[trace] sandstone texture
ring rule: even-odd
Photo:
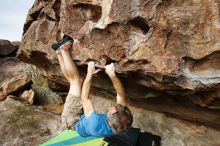
[[[38,104],[59,103],[63,103],[61,97],[57,94],[51,91],[51,90],[48,86],[47,79],[40,75],[36,69],[33,65],[29,65],[21,61],[17,58],[16,57],[17,50],[19,49],[20,43],[19,41],[9,42],[11,41],[5,40],[0,40],[0,96],[0,101],[4,100],[9,95],[16,95],[21,96],[21,98],[31,104],[33,104],[35,100],[34,98],[37,98]],[[26,92],[25,93],[21,95],[22,90],[30,90]],[[3,54],[5,56],[1,56]]]
[[[33,104],[34,103],[35,95],[34,91],[31,89],[29,90],[27,90],[22,93],[21,98],[22,98],[30,104]]]
[[[21,42],[19,41],[14,41],[10,43],[16,48],[17,51],[19,49]]]
[[[0,101],[5,99],[8,95],[14,94],[25,88],[31,84],[31,74],[29,74],[26,70],[27,65],[16,58],[14,57],[3,57],[5,58],[0,58]]]
[[[4,40],[0,39],[0,58],[2,56],[6,56],[10,55],[17,50],[18,50],[18,46],[17,45],[15,46],[9,41],[8,40]]]
[[[141,104],[143,107],[177,117],[219,128],[220,110],[220,21],[219,12],[220,11],[219,2],[214,0],[116,0],[56,0],[46,1],[36,0],[28,15],[24,28],[23,36],[18,56],[22,61],[36,65],[43,75],[56,84],[61,91],[65,85],[68,91],[68,84],[61,73],[59,67],[57,58],[55,53],[50,47],[53,42],[60,39],[60,34],[65,34],[69,35],[75,39],[75,43],[71,51],[72,56],[81,70],[84,71],[86,62],[92,60],[96,62],[100,68],[111,62],[116,63],[116,70],[120,75],[126,85],[127,94],[131,102],[137,105]],[[101,73],[97,78],[98,82],[94,86],[101,90],[105,90],[114,94],[113,88],[105,75]]]
[[[25,63],[16,58],[16,53],[19,47],[20,43],[21,42],[15,41],[16,42],[11,42],[7,40],[0,40],[0,101],[4,100],[9,95],[17,94],[22,90],[23,90],[28,87],[31,83],[31,74],[27,71],[28,65]]]

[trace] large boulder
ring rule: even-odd
[[[0,101],[4,100],[8,95],[13,94],[20,91],[20,90],[24,89],[31,84],[31,74],[27,72],[27,64],[24,63],[20,61],[16,58],[12,57],[5,57],[0,59],[0,69],[1,67],[0,74]]]
[[[19,48],[11,44],[11,42],[7,40],[4,40],[0,39],[0,57],[3,56],[9,56],[10,55],[18,49]]]
[[[101,69],[106,64],[112,62],[116,63],[116,70],[126,84],[127,94],[130,100],[136,102],[137,106],[140,102],[144,107],[178,117],[204,123],[209,123],[209,125],[218,125],[218,118],[220,106],[220,47],[219,4],[217,1],[183,0],[134,0],[95,0],[91,1],[83,0],[58,0],[44,1],[36,0],[33,6],[30,10],[24,28],[23,37],[18,55],[22,61],[36,65],[43,75],[56,84],[63,86],[68,86],[68,82],[64,78],[60,71],[56,54],[51,48],[51,44],[60,38],[61,33],[69,35],[75,39],[75,43],[71,51],[72,56],[83,71],[85,62],[93,59]],[[114,90],[104,74],[100,74],[98,78],[100,81],[93,85],[97,88],[110,92],[114,94]],[[215,120],[210,120],[211,115],[215,115]],[[205,112],[203,116],[198,113],[201,111]]]
[[[19,49],[21,42],[19,41],[14,41],[10,43],[16,48],[17,51]]]

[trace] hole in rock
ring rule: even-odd
[[[144,59],[141,59],[137,60],[129,60],[124,64],[127,65],[131,64],[142,65],[147,64],[150,62],[148,60]]]
[[[61,2],[60,0],[56,0],[53,6],[52,7],[53,11],[54,10],[56,16],[56,20],[57,18],[59,22],[60,18],[60,14]]]
[[[112,63],[116,63],[116,61],[110,58],[107,58],[106,61],[106,65]]]
[[[138,17],[135,18],[130,21],[130,24],[135,27],[140,29],[143,33],[143,34],[147,34],[150,28],[149,26],[144,19],[144,18],[138,16]]]
[[[101,18],[102,14],[102,8],[103,7],[94,5],[88,4],[78,4],[72,7],[79,9],[79,10],[81,14],[83,18],[84,16],[84,19],[94,21],[92,22],[96,22]]]

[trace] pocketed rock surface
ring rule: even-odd
[[[55,41],[60,39],[60,33],[69,35],[75,39],[76,44],[72,50],[73,59],[79,61],[79,64],[85,64],[86,61],[93,60],[102,68],[106,64],[110,62],[116,62],[116,71],[124,76],[129,73],[131,80],[141,85],[164,92],[170,95],[182,96],[201,106],[214,109],[220,109],[219,104],[220,92],[219,88],[220,78],[220,45],[219,2],[211,0],[204,1],[198,0],[191,1],[191,0],[125,0],[121,1],[115,0],[56,0],[46,1],[36,0],[27,17],[26,23],[24,25],[24,32],[18,56],[20,59],[28,63],[35,64],[42,72],[46,76],[50,79],[64,84],[65,79],[60,75],[55,52],[51,48],[51,44]]]

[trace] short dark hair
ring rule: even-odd
[[[112,128],[113,133],[122,133],[126,131],[126,130],[132,126],[133,118],[133,116],[131,112],[127,106],[123,106],[119,104],[114,105],[116,108],[117,112],[116,112],[112,114],[108,114],[108,118],[109,122],[113,123],[112,124],[111,128]]]

